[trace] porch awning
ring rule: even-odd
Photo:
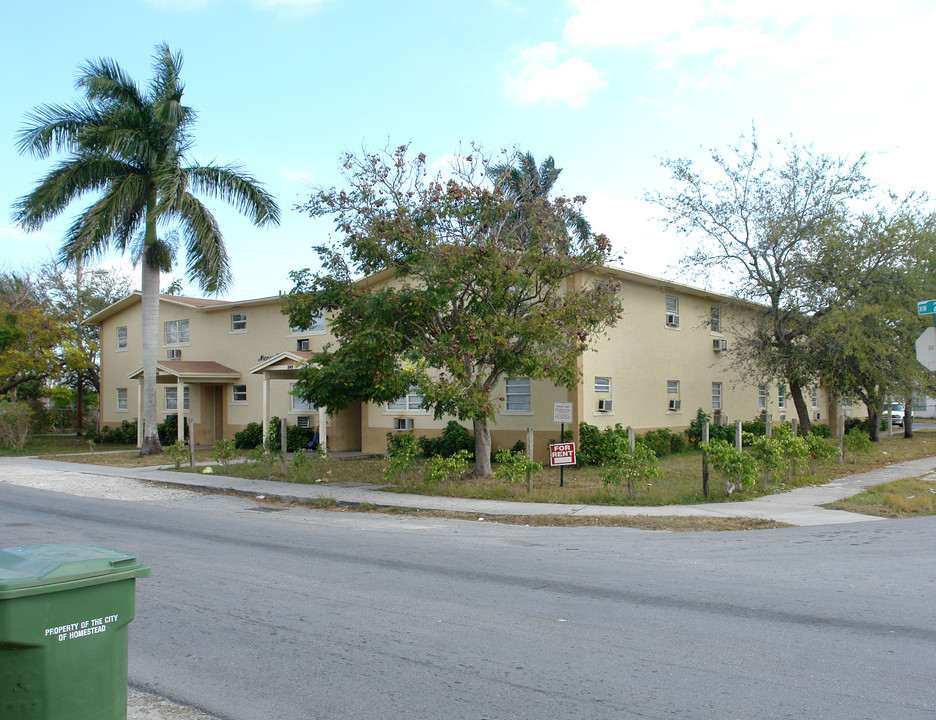
[[[241,377],[241,372],[214,361],[198,361],[168,360],[157,363],[157,374],[156,383],[161,384],[175,384],[179,382],[198,383],[230,383]],[[142,377],[143,371],[141,367],[129,375],[130,380]]]

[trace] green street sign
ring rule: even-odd
[[[936,300],[930,300],[926,301],[922,301],[918,302],[918,315],[936,314]]]

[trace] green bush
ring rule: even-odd
[[[543,464],[529,460],[523,450],[518,451],[502,448],[497,453],[495,457],[496,466],[494,470],[494,478],[502,482],[511,483],[526,480],[542,470]]]
[[[450,421],[440,437],[432,438],[420,436],[418,442],[422,454],[427,457],[441,457],[445,458],[452,457],[457,453],[463,451],[467,452],[470,459],[474,457],[474,439],[468,430],[455,421]]]
[[[866,422],[864,428],[856,425],[851,428],[846,434],[844,440],[845,448],[851,452],[858,452],[867,453],[871,451],[872,447],[872,443],[868,435],[867,426]]]
[[[222,438],[214,442],[212,456],[218,464],[225,465],[235,456],[234,440],[230,438]]]
[[[178,438],[177,434],[178,428],[178,415],[167,415],[163,421],[157,425],[157,431],[160,443],[163,447],[167,447],[175,443]],[[188,424],[184,422],[183,432],[183,436],[187,441],[188,435]]]
[[[387,456],[384,462],[383,474],[385,482],[398,482],[407,477],[417,453],[417,441],[411,433],[401,433],[387,432]]]
[[[722,439],[714,439],[707,443],[703,442],[699,443],[699,448],[706,452],[709,462],[725,476],[727,493],[731,495],[735,490],[747,487],[753,487],[758,477],[758,462],[753,456],[738,449],[732,444]]]
[[[580,466],[592,466],[603,465],[612,459],[620,438],[627,442],[629,432],[619,423],[612,428],[607,426],[604,431],[599,431],[597,427],[582,422],[579,426],[579,447],[577,451],[577,461]]]
[[[622,478],[626,481],[628,495],[632,500],[636,494],[636,486],[638,482],[643,482],[649,489],[649,481],[660,475],[656,454],[651,447],[643,443],[637,443],[632,451],[626,437],[616,434],[612,436],[612,449],[611,456],[605,464],[606,470],[602,478],[606,486],[613,486],[619,490]]]
[[[190,451],[188,445],[183,441],[177,440],[175,443],[165,449],[165,453],[173,462],[175,467],[180,468],[182,463],[189,459],[190,455]]]
[[[296,425],[287,425],[286,448],[287,452],[296,452],[305,449],[308,443],[313,439],[316,432],[315,428],[303,428]],[[272,453],[277,454],[281,452],[280,431],[281,419],[275,416],[270,419],[269,432],[267,443],[267,449]]]
[[[687,445],[687,440],[684,434],[677,434],[666,428],[662,428],[649,431],[640,438],[641,442],[653,450],[656,456],[660,457],[684,451]]]
[[[246,425],[244,429],[235,433],[234,438],[235,447],[238,449],[253,449],[262,445],[263,428],[262,423],[255,422],[251,422]]]
[[[815,424],[811,425],[811,434],[812,434],[820,438],[830,438],[832,434],[831,429],[829,425],[825,423]]]
[[[458,480],[466,473],[470,464],[470,456],[467,450],[461,449],[449,457],[437,456],[430,457],[425,463],[425,483],[430,484],[441,482]]]
[[[89,439],[93,440],[97,443],[136,445],[137,439],[137,420],[131,422],[125,420],[117,427],[112,429],[107,426],[103,427],[100,432],[89,433]]]

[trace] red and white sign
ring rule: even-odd
[[[554,467],[556,466],[575,465],[576,461],[575,450],[575,443],[560,443],[558,444],[551,444],[549,447],[550,465]]]

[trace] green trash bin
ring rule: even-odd
[[[135,578],[150,576],[150,568],[137,561],[134,555],[105,547],[77,544],[17,546],[0,550],[0,718],[8,720],[127,720],[128,625],[135,613]]]

